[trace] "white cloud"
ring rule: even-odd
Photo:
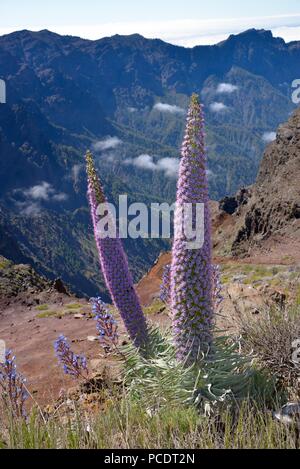
[[[276,132],[275,132],[269,131],[271,132],[265,132],[262,136],[262,138],[263,142],[268,143],[270,143],[274,141],[275,139],[276,141]]]
[[[158,102],[160,103],[155,104],[153,108],[153,109],[164,113],[179,114],[184,114],[186,111],[182,108],[176,105],[171,105],[164,103]]]
[[[77,181],[78,178],[81,171],[83,170],[84,166],[81,164],[75,164],[72,169],[71,171],[73,180]]]
[[[42,208],[39,202],[17,202],[16,204],[18,208],[19,208],[23,215],[31,217],[35,217],[41,214]]]
[[[52,198],[53,201],[60,202],[66,201],[68,198],[67,194],[63,193],[56,193],[58,194],[54,194]]]
[[[224,103],[220,102],[214,102],[209,106],[211,111],[217,113],[223,112],[228,110],[229,108]]]
[[[47,201],[51,199],[57,201],[61,201],[66,200],[68,196],[66,194],[62,193],[56,192],[52,185],[45,181],[40,184],[32,187],[23,191],[23,195],[28,199],[39,201]]]
[[[222,94],[230,94],[239,89],[238,88],[238,87],[229,83],[220,83],[217,88],[217,93]]]
[[[46,182],[43,182],[39,185],[37,185],[23,191],[24,196],[31,199],[36,200],[41,200],[48,201],[50,197],[53,192],[55,192],[53,188],[50,184]]]
[[[256,17],[196,19],[183,19],[164,21],[115,22],[109,23],[66,25],[47,24],[47,28],[60,34],[66,34],[94,40],[103,37],[111,36],[115,34],[122,34],[126,35],[136,33],[141,34],[149,38],[160,38],[170,43],[187,47],[192,47],[196,45],[214,44],[224,40],[231,34],[237,34],[250,28],[267,29],[271,29],[274,35],[282,37],[287,41],[300,40],[300,13],[295,14],[275,15]],[[0,28],[0,34],[6,34],[21,29],[18,25],[8,27]],[[31,29],[37,31],[45,28],[45,24],[41,24]]]
[[[113,137],[109,136],[104,139],[93,144],[93,149],[96,151],[104,151],[112,149],[114,149],[120,145],[122,144],[122,140],[121,140],[117,137]]]
[[[139,168],[155,171],[157,169],[156,165],[153,160],[153,157],[147,154],[143,154],[134,159],[127,159],[123,162],[126,164],[131,164]]]
[[[118,156],[114,151],[109,151],[101,154],[101,159],[107,162],[115,162]]]
[[[157,165],[158,169],[164,171],[166,176],[170,178],[176,178],[178,174],[179,168],[179,163],[180,163],[179,159],[173,158],[163,158],[158,161]]]
[[[18,189],[13,192],[21,197],[26,200],[20,201],[16,201],[16,206],[21,210],[23,215],[30,216],[35,216],[39,215],[42,210],[42,202],[61,202],[66,201],[68,197],[66,193],[57,192],[52,185],[47,182],[43,181],[42,183],[31,187],[28,189]]]
[[[179,160],[175,158],[162,158],[155,162],[153,157],[147,154],[143,154],[134,159],[125,159],[124,164],[132,165],[139,168],[154,171],[160,171],[164,172],[165,176],[171,178],[176,178],[178,174],[179,164]]]

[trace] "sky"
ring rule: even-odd
[[[170,43],[190,47],[202,44],[213,44],[224,40],[231,34],[236,34],[250,28],[271,29],[275,36],[283,37],[287,41],[300,40],[300,0],[145,0],[53,0],[49,1],[33,0],[0,0],[0,35],[23,29],[27,29],[35,31],[46,29],[62,34],[68,34],[90,39],[95,39],[116,34],[129,34],[138,33],[149,38],[160,38]]]

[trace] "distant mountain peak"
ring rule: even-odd
[[[240,37],[252,37],[269,38],[273,38],[273,34],[271,30],[261,29],[251,28],[243,32],[238,35]]]
[[[275,38],[271,30],[259,29],[252,28],[245,31],[235,35],[233,34],[229,36],[228,40],[223,42],[233,42],[231,41],[238,42],[236,41],[243,42],[262,42],[267,43],[272,42],[272,43],[280,41],[280,42],[284,43],[285,41],[281,38]]]

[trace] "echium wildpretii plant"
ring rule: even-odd
[[[6,351],[4,363],[0,363],[0,383],[1,397],[6,407],[11,411],[13,416],[19,418],[25,418],[26,416],[25,403],[29,395],[26,389],[26,379],[17,371],[16,360],[11,351]]]
[[[173,332],[178,359],[186,359],[190,362],[196,361],[199,354],[208,352],[211,341],[211,337],[213,322],[211,248],[211,234],[208,187],[204,135],[204,120],[202,108],[197,95],[193,95],[188,113],[186,131],[183,143],[178,182],[175,218],[175,231],[172,255],[171,278],[171,301],[173,320]],[[200,248],[190,249],[185,230],[178,229],[178,224],[183,225],[182,209],[186,204],[193,204],[195,210],[196,204],[204,204],[204,243]],[[196,210],[193,211],[193,227],[195,223]]]
[[[61,334],[54,344],[54,347],[56,355],[60,364],[63,368],[64,373],[77,379],[82,379],[87,380],[89,372],[88,369],[87,360],[84,355],[78,355],[73,352],[65,336]]]
[[[131,339],[136,346],[142,348],[146,345],[148,337],[147,324],[136,292],[134,286],[133,280],[129,270],[127,258],[118,234],[115,238],[98,231],[98,224],[101,219],[97,212],[98,206],[107,203],[99,178],[97,174],[91,152],[87,152],[86,158],[88,182],[88,196],[90,205],[93,224],[96,243],[103,275],[108,289],[114,304],[121,316]]]

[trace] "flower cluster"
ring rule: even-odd
[[[77,355],[72,351],[68,342],[65,336],[61,335],[57,339],[54,344],[54,348],[59,362],[62,366],[65,374],[69,375],[77,379],[81,377],[85,379],[88,377],[88,371],[87,360],[85,356],[81,355]]]
[[[114,304],[121,316],[131,339],[137,347],[142,347],[147,343],[148,337],[147,323],[140,304],[129,269],[126,255],[119,237],[113,238],[103,236],[98,231],[98,224],[101,218],[98,214],[97,209],[99,205],[107,203],[98,175],[95,168],[92,154],[89,151],[86,156],[88,183],[88,196],[90,205],[96,244],[102,271],[106,285],[109,291]]]
[[[164,303],[169,304],[170,302],[171,294],[170,285],[170,281],[171,265],[166,265],[164,268],[163,272],[162,283],[160,289],[160,298]]]
[[[204,136],[204,117],[198,95],[193,95],[188,113],[186,131],[182,149],[182,155],[180,165],[175,217],[175,234],[172,255],[171,278],[171,300],[173,320],[173,332],[178,359],[187,359],[192,362],[196,360],[200,353],[206,353],[211,343],[211,331],[213,323],[212,292],[211,251],[211,235],[208,184],[206,169],[206,160]],[[187,204],[204,204],[204,242],[201,248],[195,249],[188,249],[186,236],[177,228],[182,220],[182,207]]]
[[[217,311],[219,307],[224,300],[222,293],[223,288],[221,282],[221,273],[220,266],[218,265],[212,265],[212,303],[214,311]]]
[[[109,349],[116,348],[118,344],[119,339],[118,330],[118,324],[112,315],[103,301],[99,298],[91,298],[92,307],[92,311],[95,316],[96,323],[96,327],[99,334],[99,339],[101,344],[105,349]]]
[[[17,370],[16,364],[16,360],[11,351],[6,351],[5,356],[5,362],[0,364],[0,380],[1,396],[5,404],[8,408],[12,410],[14,416],[18,418],[22,417],[26,418],[25,403],[28,397],[28,393],[25,386],[26,380]]]

